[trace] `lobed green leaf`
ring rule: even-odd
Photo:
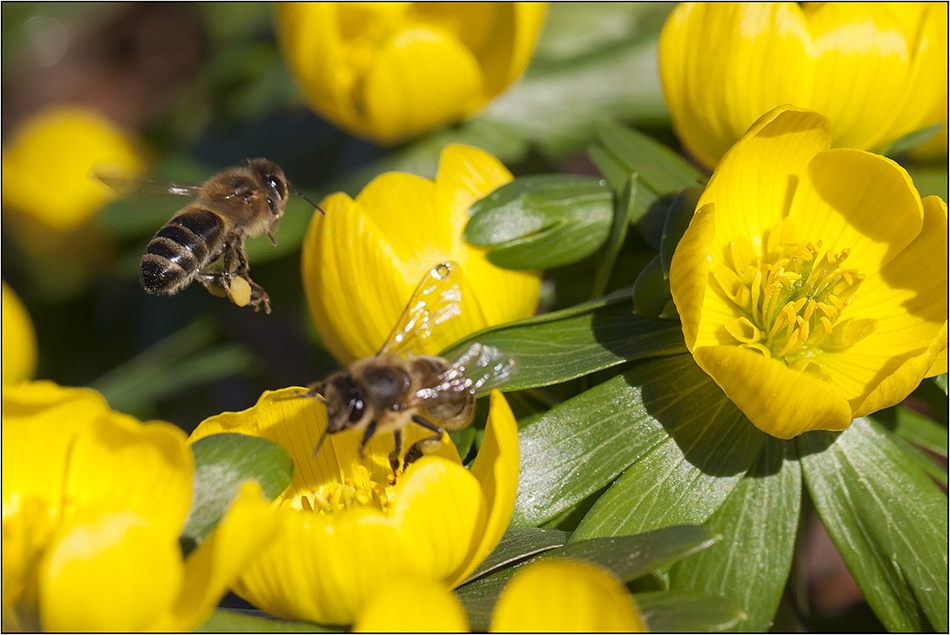
[[[517,357],[519,364],[518,373],[501,389],[508,391],[544,386],[564,382],[632,360],[687,352],[679,322],[649,319],[632,314],[629,295],[619,295],[563,310],[505,324],[480,331],[454,344],[441,354],[448,356],[466,348],[474,341],[493,346]]]
[[[671,591],[667,592],[635,593],[634,597],[649,627],[652,632],[715,632],[733,629],[740,625],[747,617],[738,602],[725,597],[696,592]]]
[[[471,216],[462,237],[471,244],[489,248],[486,258],[497,266],[512,269],[547,269],[579,261],[595,252],[608,238],[613,217],[613,195],[601,179],[571,175],[539,175],[517,179],[500,187],[471,206],[469,210]]]
[[[722,504],[708,519],[704,526],[724,536],[722,540],[714,546],[676,564],[670,571],[671,590],[699,591],[731,598],[742,608],[749,618],[729,628],[745,632],[764,632],[770,628],[784,590],[791,566],[800,511],[801,495],[801,468],[794,453],[794,444],[767,436],[757,461]]]
[[[257,481],[268,499],[275,499],[290,483],[294,472],[294,464],[285,450],[278,444],[263,438],[231,433],[221,433],[202,438],[191,444],[195,465],[192,482],[192,504],[179,540],[186,554],[199,545],[217,525],[232,503],[242,483],[249,480]]]
[[[948,564],[948,509],[946,495],[919,469],[908,461],[893,441],[892,434],[871,420],[857,418],[844,433],[811,432],[797,438],[807,488],[823,523],[874,612],[889,630],[947,630]]]
[[[766,435],[754,427],[705,372],[697,366],[689,354],[642,362],[621,376],[631,387],[638,387],[639,411],[645,415],[630,425],[642,431],[643,439],[636,446],[620,438],[609,447],[612,454],[632,459],[630,464],[587,513],[572,536],[572,540],[615,535],[626,535],[677,524],[702,524],[724,502],[757,457]],[[565,442],[560,451],[563,456],[568,451],[583,456]],[[624,431],[629,438],[635,438],[635,433]]]

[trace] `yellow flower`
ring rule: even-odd
[[[947,207],[937,196],[921,200],[906,171],[890,159],[859,150],[830,148],[830,120],[817,113],[782,106],[762,116],[720,162],[697,205],[697,210],[673,257],[670,276],[672,295],[683,324],[686,343],[694,358],[757,427],[778,438],[790,438],[812,429],[844,430],[854,418],[900,402],[925,378],[947,371]]]
[[[486,3],[464,4],[413,2],[385,3],[327,3],[281,3],[276,14],[276,28],[285,56],[307,100],[317,113],[356,135],[380,142],[391,142],[468,117],[480,109],[522,74],[530,59],[546,13],[546,3]]]
[[[315,213],[303,246],[302,274],[310,311],[325,348],[343,365],[376,353],[384,343],[425,272],[437,263],[448,260],[460,263],[462,272],[462,315],[446,323],[427,341],[427,353],[438,353],[444,347],[477,330],[531,315],[537,303],[541,277],[538,272],[502,270],[486,261],[485,250],[462,242],[468,206],[513,178],[506,168],[490,154],[472,147],[451,144],[442,153],[436,181],[402,173],[386,173],[375,178],[354,200],[342,192],[328,196],[321,204],[327,216]]]
[[[665,96],[675,128],[685,147],[704,164],[711,168],[761,114],[784,103],[817,111],[836,122],[831,146],[872,150],[881,148],[906,133],[947,120],[947,3],[756,3],[686,3],[677,7],[666,22],[659,43],[660,74]],[[942,153],[948,150],[944,139]]]
[[[495,605],[489,632],[646,632],[647,627],[632,596],[622,582],[609,571],[586,561],[567,559],[549,559],[529,564],[516,573],[506,586]],[[459,599],[445,587],[409,579],[374,598],[360,615],[353,630],[359,632],[413,631],[418,632],[459,632],[468,630],[467,620]]]
[[[367,444],[364,461],[357,454],[362,432],[351,430],[327,437],[316,459],[312,453],[327,423],[325,407],[316,400],[294,397],[300,389],[291,388],[265,393],[254,407],[241,413],[225,413],[203,421],[192,435],[192,440],[220,432],[234,432],[267,438],[284,446],[294,461],[296,470],[291,485],[275,502],[280,527],[274,540],[244,569],[233,590],[263,610],[279,617],[350,625],[369,601],[412,578],[456,586],[492,551],[506,529],[513,510],[519,467],[516,423],[503,394],[492,391],[488,422],[481,448],[470,472],[463,466],[451,441],[445,435],[439,448],[409,466],[392,484],[388,455],[393,443],[391,434],[378,434]],[[406,431],[405,447],[430,433],[411,425]]]
[[[2,383],[14,383],[30,379],[35,371],[37,354],[35,333],[29,315],[19,298],[7,284],[3,282],[2,287]]]
[[[177,540],[191,502],[192,456],[183,432],[170,424],[158,422],[143,425],[132,417],[110,410],[104,399],[93,390],[62,388],[48,381],[3,386],[2,513],[3,585],[2,610],[4,630],[103,631],[190,630],[206,619],[235,576],[237,567],[273,533],[271,513],[256,484],[247,483],[218,529],[184,559]]]
[[[38,112],[14,130],[2,156],[2,198],[4,206],[38,221],[45,228],[60,231],[72,230],[87,221],[94,212],[117,195],[109,187],[90,177],[94,169],[113,176],[127,175],[131,178],[144,167],[142,160],[126,134],[94,110],[77,106],[57,106]]]

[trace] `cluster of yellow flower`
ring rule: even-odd
[[[469,622],[452,589],[465,580],[499,543],[512,517],[519,472],[518,427],[504,395],[492,390],[484,438],[469,470],[448,438],[391,483],[388,440],[376,436],[359,456],[359,437],[351,431],[329,437],[317,458],[313,451],[327,414],[289,389],[265,393],[249,411],[211,416],[189,438],[169,423],[143,423],[111,410],[97,393],[32,380],[37,352],[29,318],[12,291],[3,286],[3,623],[15,630],[178,630],[200,625],[228,588],[275,616],[367,630],[466,630]],[[810,430],[844,430],[852,419],[901,402],[926,378],[947,372],[947,205],[936,195],[921,199],[908,173],[893,160],[868,152],[946,118],[947,93],[928,85],[935,73],[947,73],[946,5],[915,7],[840,5],[805,6],[784,3],[725,6],[688,4],[675,9],[660,38],[660,72],[674,125],[687,151],[714,170],[672,261],[669,283],[688,347],[695,359],[758,429],[785,440]],[[541,273],[500,269],[462,238],[470,205],[514,178],[498,160],[480,149],[456,145],[444,149],[435,181],[399,172],[379,175],[354,199],[340,192],[323,199],[302,247],[302,278],[310,312],[324,345],[342,365],[377,352],[421,276],[434,262],[460,262],[468,302],[462,315],[425,345],[432,354],[476,330],[532,315],[538,302]],[[526,3],[474,5],[319,3],[281,6],[276,23],[287,60],[312,108],[343,128],[376,141],[393,142],[473,114],[506,88],[527,66],[544,17],[545,6]],[[532,564],[515,576],[495,607],[492,630],[643,630],[643,620],[622,582],[590,564],[562,561]],[[75,228],[108,196],[74,171],[59,177],[69,213],[26,197],[33,165],[57,154],[47,147],[65,132],[90,152],[83,165],[109,162],[128,172],[141,169],[142,161],[118,133],[88,113],[68,109],[31,123],[3,154],[3,201],[48,227]],[[191,505],[192,443],[220,432],[267,438],[285,448],[295,466],[292,483],[269,505],[255,482],[246,483],[210,537],[183,558],[178,537]],[[947,152],[944,132],[919,152]]]

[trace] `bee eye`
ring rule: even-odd
[[[349,423],[356,423],[362,418],[365,407],[364,401],[360,398],[356,397],[351,399],[350,404]]]
[[[284,198],[286,193],[284,189],[283,184],[276,176],[272,175],[268,175],[265,177],[265,181],[269,188],[273,189],[278,195],[280,199]]]

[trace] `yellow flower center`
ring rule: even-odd
[[[2,523],[3,588],[2,597],[4,627],[10,619],[9,627],[14,630],[31,631],[41,631],[38,602],[38,577],[39,563],[49,543],[54,525],[54,511],[46,502],[36,498],[31,498],[21,501],[8,501],[3,512],[13,511],[4,517]]]
[[[387,515],[391,515],[395,494],[392,485],[380,483],[371,479],[369,472],[365,466],[357,465],[354,470],[351,477],[343,477],[342,482],[331,482],[309,491],[300,493],[288,502],[292,509],[300,511],[324,513],[338,513],[355,506],[366,506],[373,507]]]
[[[746,237],[740,237],[729,244],[724,264],[717,267],[714,276],[722,290],[744,315],[726,323],[724,327],[729,336],[741,346],[756,350],[766,356],[783,360],[792,368],[824,375],[816,353],[846,349],[876,329],[876,320],[840,319],[844,309],[854,299],[864,275],[855,269],[849,269],[842,266],[851,251],[846,248],[837,253],[821,250],[821,243],[782,242],[776,247],[767,244],[762,255]],[[777,227],[769,235],[769,244],[787,228]]]

